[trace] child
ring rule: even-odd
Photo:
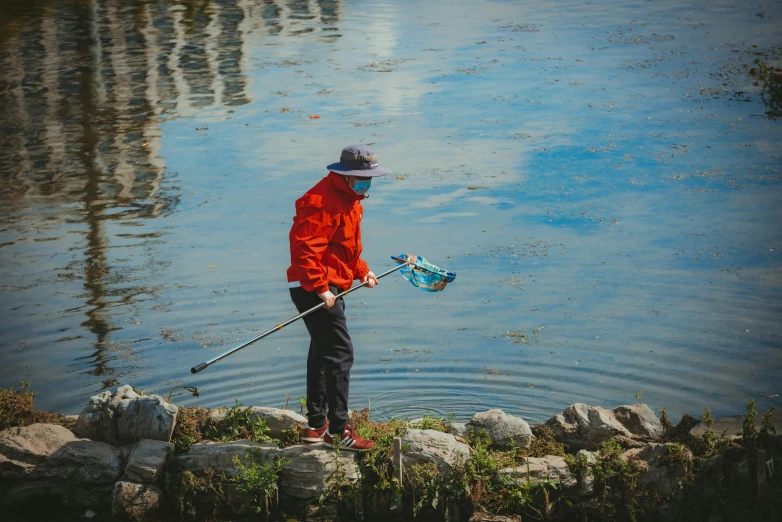
[[[316,443],[322,441],[330,445],[336,441],[344,450],[365,451],[373,448],[374,442],[359,437],[348,424],[348,405],[350,370],[353,362],[353,348],[346,324],[344,300],[334,295],[349,288],[356,279],[372,289],[379,281],[361,257],[360,221],[364,215],[360,201],[364,199],[374,177],[385,175],[390,171],[378,165],[375,153],[363,145],[351,145],[342,150],[340,161],[327,166],[330,173],[296,201],[296,214],[289,236],[292,262],[287,272],[291,298],[300,313],[324,301],[326,306],[303,318],[311,338],[307,363],[307,397],[308,423],[302,431],[302,441]]]

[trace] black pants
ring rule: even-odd
[[[348,421],[349,412],[348,405],[350,372],[353,362],[353,346],[347,329],[344,300],[340,297],[330,309],[323,308],[303,318],[311,338],[307,363],[307,398],[308,422],[311,427],[321,427],[328,419],[330,433],[341,433]],[[322,302],[316,293],[306,291],[301,288],[290,288],[291,299],[300,313]],[[340,291],[335,287],[329,287],[335,295]]]

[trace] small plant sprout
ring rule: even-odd
[[[291,396],[289,393],[286,393],[286,399],[284,409],[288,409],[288,403]]]
[[[641,403],[641,399],[643,391],[642,390],[640,391],[634,395],[634,396],[640,405]]]
[[[298,403],[300,410],[300,414],[302,414],[303,415],[307,405],[307,400],[306,396],[302,396],[298,398]]]

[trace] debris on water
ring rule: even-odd
[[[218,268],[218,266],[216,265],[207,265],[207,268]]]
[[[309,118],[312,119],[318,119],[321,117],[318,115],[310,115]]]
[[[208,126],[204,126],[202,127],[196,127],[195,130],[200,131],[208,130],[209,128]]]
[[[400,176],[396,176],[396,179],[400,180],[404,180],[406,179],[405,176],[399,175]]]
[[[289,113],[290,111],[291,110],[285,107],[284,107],[279,111],[282,113]]]

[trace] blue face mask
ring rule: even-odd
[[[371,183],[371,179],[367,180],[358,180],[356,179],[352,188],[355,193],[362,196],[366,194],[370,187]]]

